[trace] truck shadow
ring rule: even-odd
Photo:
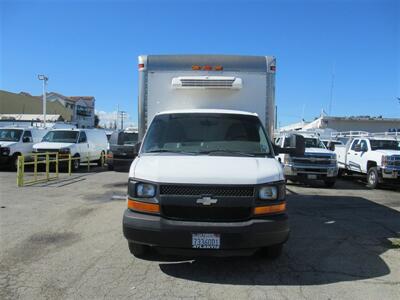
[[[210,283],[248,285],[252,284],[261,285],[315,285],[380,277],[388,274],[392,271],[380,256],[388,250],[399,247],[400,234],[400,212],[359,197],[312,196],[298,195],[290,195],[288,200],[291,228],[291,235],[282,255],[279,259],[272,261],[258,257],[217,259],[210,258],[170,263],[164,262],[159,265],[162,272],[171,276],[194,281]]]

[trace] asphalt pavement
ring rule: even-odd
[[[352,299],[400,299],[400,191],[391,189],[368,190],[363,183],[348,179],[340,180],[335,189],[327,189],[322,186],[288,185],[288,204],[291,227],[291,235],[281,258],[271,261],[260,257],[230,258],[205,258],[192,260],[154,256],[155,261],[136,259],[129,252],[126,241],[122,234],[122,215],[126,205],[127,174],[95,169],[93,173],[77,173],[71,177],[61,174],[61,180],[20,188],[16,187],[16,173],[0,171],[0,299]]]

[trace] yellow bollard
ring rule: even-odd
[[[18,156],[17,165],[17,183],[18,187],[22,187],[24,184],[24,156]]]
[[[49,178],[49,155],[50,154],[46,153],[46,179],[48,182]]]
[[[56,174],[56,178],[60,177],[59,176],[59,153],[56,153],[56,160],[55,164],[56,170],[55,169]]]
[[[68,175],[71,176],[71,160],[72,158],[70,153],[68,156]]]
[[[34,154],[34,180],[37,181],[37,154]]]

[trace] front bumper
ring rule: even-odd
[[[240,222],[202,222],[180,221],[167,219],[160,216],[138,213],[126,209],[123,218],[123,231],[125,238],[129,241],[159,248],[160,251],[168,254],[187,255],[198,255],[227,256],[239,254],[250,255],[255,252],[258,248],[283,243],[288,239],[289,229],[288,218],[286,214],[281,214],[260,218],[256,218]],[[192,249],[192,233],[212,233],[220,235],[220,249],[216,250],[196,249]]]
[[[283,165],[284,173],[286,177],[302,177],[306,178],[310,175],[314,175],[315,179],[319,179],[332,178],[337,177],[338,173],[338,169],[336,165],[323,166],[321,165],[309,165],[289,164]]]
[[[380,169],[382,176],[383,179],[400,179],[400,166],[388,166],[386,167],[381,167]]]
[[[115,157],[111,158],[108,158],[107,160],[107,164],[109,164],[113,166],[114,170],[129,171],[129,169],[134,159],[135,158],[124,158]]]

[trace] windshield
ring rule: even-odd
[[[370,140],[371,148],[373,150],[400,150],[400,145],[398,141],[394,140]]]
[[[143,144],[143,153],[150,152],[172,152],[197,154],[204,153],[208,154],[217,153],[220,155],[244,154],[257,155],[266,155],[271,154],[269,143],[261,123],[258,118],[253,116],[232,114],[202,113],[190,114],[183,113],[156,116],[149,129]]]
[[[305,138],[305,147],[308,148],[321,148],[325,149],[326,148],[325,146],[319,139],[315,138]]]
[[[123,145],[133,145],[137,143],[138,139],[138,135],[137,133],[129,132],[121,132],[119,136],[119,139],[118,144]]]
[[[46,134],[43,138],[42,142],[52,142],[71,143],[76,143],[77,141],[78,136],[79,132],[77,131],[73,131],[69,130],[71,131],[51,131]]]
[[[0,129],[0,141],[12,141],[17,142],[19,141],[22,134],[23,130],[17,129]]]

